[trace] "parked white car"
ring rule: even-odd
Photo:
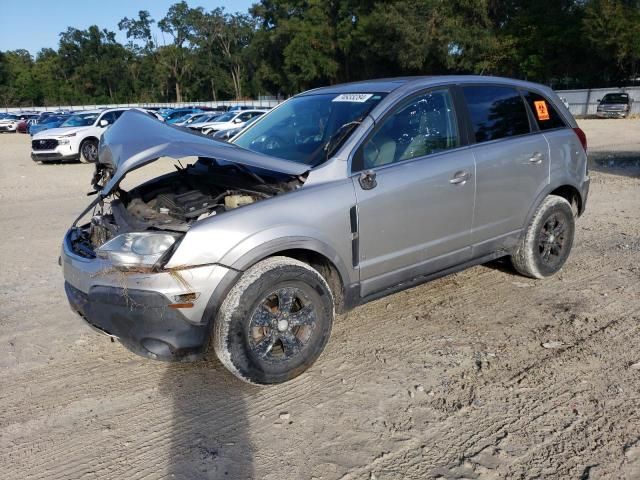
[[[206,113],[203,117],[199,118],[194,122],[193,122],[185,126],[191,129],[202,133],[202,129],[207,127],[214,122],[219,118],[224,115],[219,112],[215,112],[213,113]]]
[[[228,112],[218,118],[213,123],[205,124],[202,128],[202,133],[206,135],[212,135],[216,132],[234,128],[242,127],[248,121],[255,117],[263,115],[267,110],[255,110],[248,110]]]
[[[7,114],[4,118],[0,119],[0,132],[16,132],[18,123],[22,120],[16,115],[12,114]]]
[[[60,127],[46,130],[36,134],[32,139],[32,150],[31,157],[35,162],[54,161],[74,161],[78,160],[84,163],[96,163],[98,155],[99,138],[107,127],[113,124],[127,108],[96,110],[77,113],[68,118]]]
[[[196,122],[205,117],[207,117],[210,115],[206,112],[198,112],[196,113],[186,114],[177,121],[171,123],[175,126],[184,127]]]

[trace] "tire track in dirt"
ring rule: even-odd
[[[574,345],[527,367],[504,384],[494,384],[477,388],[477,396],[494,409],[490,417],[485,416],[483,408],[467,407],[457,414],[447,419],[425,438],[416,438],[401,450],[383,456],[379,460],[343,476],[343,480],[363,478],[371,472],[376,472],[376,478],[397,478],[398,473],[408,479],[447,477],[452,478],[474,478],[479,475],[492,473],[490,466],[510,464],[504,457],[493,463],[490,459],[478,459],[479,455],[490,448],[492,456],[503,454],[505,439],[516,436],[526,430],[535,430],[538,424],[557,424],[559,419],[550,417],[575,417],[526,447],[526,453],[516,459],[520,464],[512,470],[495,472],[496,477],[523,478],[539,475],[566,476],[573,478],[581,474],[586,465],[569,465],[576,452],[560,453],[563,457],[559,459],[554,447],[579,430],[585,431],[587,424],[599,431],[607,430],[601,426],[598,430],[596,423],[606,424],[609,417],[602,415],[585,415],[578,417],[579,412],[570,404],[590,405],[587,399],[593,392],[592,388],[583,388],[560,381],[562,366],[569,362],[583,363],[603,347],[617,354],[608,358],[605,369],[595,369],[589,372],[601,381],[607,379],[614,372],[631,386],[632,391],[639,392],[640,380],[636,373],[628,368],[631,359],[640,358],[640,348],[635,341],[634,349],[621,352],[613,347],[625,340],[636,338],[640,332],[640,317],[631,317],[625,313]],[[640,396],[619,399],[613,407],[620,413],[610,412],[613,418],[625,418],[638,421],[637,409],[640,404]],[[546,402],[533,402],[526,390],[545,389]],[[466,434],[465,424],[475,425],[473,436]],[[562,471],[550,471],[554,467],[561,466]],[[433,440],[435,448],[425,448]],[[569,411],[562,414],[556,412],[561,408]]]

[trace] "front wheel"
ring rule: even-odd
[[[293,379],[309,368],[321,354],[329,338],[335,313],[332,293],[326,281],[318,272],[305,263],[286,257],[272,257],[258,263],[245,272],[226,297],[215,320],[213,335],[213,345],[218,358],[235,376],[248,383],[264,385],[281,383]]]
[[[98,141],[93,139],[84,140],[80,147],[80,161],[83,163],[96,163],[98,159]]]
[[[567,200],[555,195],[550,195],[542,201],[525,232],[525,236],[511,260],[514,267],[520,274],[533,278],[540,279],[551,276],[560,270],[565,263],[570,253],[573,244],[575,229],[574,213],[571,206]]]

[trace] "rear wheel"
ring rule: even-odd
[[[88,139],[83,141],[80,147],[80,161],[83,163],[96,163],[98,158],[98,141],[93,139]]]
[[[550,195],[541,203],[527,229],[523,240],[516,252],[511,258],[514,268],[523,275],[539,279],[551,276],[560,270],[565,263],[570,253],[574,239],[575,227],[574,213],[571,206],[567,200],[558,196]]]
[[[260,262],[245,272],[223,302],[215,322],[213,337],[214,349],[221,362],[236,376],[246,382],[263,385],[281,383],[294,378],[309,368],[321,354],[329,338],[334,316],[333,298],[328,284],[318,272],[305,263],[286,257],[273,257]]]

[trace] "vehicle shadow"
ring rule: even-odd
[[[509,257],[505,256],[491,261],[481,265],[484,267],[501,272],[513,277],[521,277],[521,275],[516,271],[512,265]]]
[[[232,479],[242,480],[255,478],[245,398],[249,397],[257,388],[235,379],[216,359],[212,359],[193,363],[179,364],[169,364],[159,387],[162,393],[172,401],[173,409],[169,458],[168,478],[177,480]]]
[[[640,151],[597,151],[589,153],[589,168],[592,170],[615,175],[633,177],[635,178],[640,177]]]

